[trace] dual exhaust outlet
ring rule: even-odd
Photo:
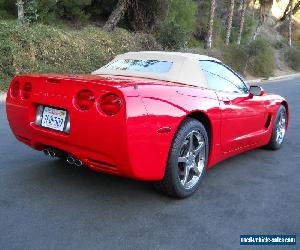
[[[62,158],[62,159],[64,158],[68,164],[69,163],[71,165],[79,166],[77,167],[83,166],[83,162],[77,158],[69,154],[57,149],[53,148],[45,148],[43,151],[45,155],[50,156],[54,158],[55,157]]]
[[[66,160],[70,165],[74,165],[79,167],[83,165],[82,161],[81,161],[78,159],[70,155],[68,155],[68,158],[67,156]]]

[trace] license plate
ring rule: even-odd
[[[48,128],[59,131],[64,131],[65,123],[67,115],[67,111],[53,108],[48,107],[44,107],[41,124],[42,127]]]

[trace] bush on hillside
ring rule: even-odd
[[[37,72],[50,73],[50,72],[65,73],[89,73],[105,64],[118,54],[134,50],[143,50],[152,48],[143,48],[143,44],[136,44],[134,35],[121,28],[109,33],[101,29],[89,26],[81,30],[61,29],[39,24],[35,24],[30,26],[20,25],[13,21],[0,21],[0,84],[2,90],[6,89],[13,75],[18,74]]]
[[[250,43],[247,49],[248,57],[248,65],[247,69],[249,73],[256,76],[265,77],[269,77],[274,75],[275,65],[274,50],[270,44],[265,39],[261,38],[258,39]]]
[[[254,26],[255,28],[257,24],[254,18],[250,15],[247,15],[246,13],[245,17],[243,30],[241,43],[244,45],[248,44],[251,38],[252,38]],[[232,43],[236,43],[239,31],[240,25],[240,19],[239,15],[235,16],[234,15],[233,24],[231,38],[232,39],[230,39]],[[224,32],[224,39],[225,37],[225,30]]]
[[[85,21],[89,19],[90,15],[90,14],[85,11],[84,8],[90,6],[92,1],[90,0],[61,0],[57,2],[57,4],[56,11],[61,18],[66,19],[72,21]]]
[[[239,73],[244,75],[246,71],[255,76],[265,77],[269,77],[273,75],[275,67],[274,60],[274,50],[266,40],[260,38],[247,45],[241,46],[234,45],[224,49],[223,55],[224,61]]]
[[[274,45],[274,47],[276,50],[280,50],[285,49],[288,45],[288,43],[286,39],[283,39],[276,41]]]
[[[223,56],[222,56],[225,63],[227,64],[233,69],[241,74],[244,74],[245,69],[246,65],[246,60],[247,62],[248,56],[247,51],[245,46],[241,46],[234,45],[226,47],[225,47],[223,51]]]
[[[193,0],[169,0],[169,7],[165,18],[158,29],[157,39],[162,45],[165,49],[172,50],[178,50],[181,48],[186,46],[190,39],[191,35],[194,30],[196,23],[196,16],[197,6]]]
[[[186,31],[179,25],[173,22],[169,22],[171,23],[163,23],[160,28],[158,36],[158,42],[162,45],[164,49],[171,50],[178,50],[183,47],[184,47],[188,40],[188,35]]]
[[[153,35],[141,32],[136,32],[134,36],[135,45],[135,49],[136,51],[149,50],[153,50],[158,51],[162,50],[162,47],[157,41]]]
[[[289,67],[290,67],[294,70],[299,71],[300,69],[300,48],[294,47],[290,47],[285,54],[285,60]]]
[[[17,16],[16,6],[15,1],[7,0],[0,0],[0,19],[9,18],[13,18]]]
[[[174,23],[184,30],[188,33],[190,33],[194,30],[196,23],[196,17],[197,7],[196,3],[192,0],[169,0],[169,9],[166,18],[165,22],[170,23]]]

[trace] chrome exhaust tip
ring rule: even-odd
[[[52,149],[49,150],[49,155],[52,157],[56,157],[56,152]]]
[[[66,159],[66,162],[70,164],[70,165],[74,165],[79,167],[82,166],[83,166],[83,162],[80,160],[71,155],[68,155]]]
[[[73,156],[68,156],[67,159],[67,163],[71,164],[69,165],[74,165],[76,160]]]
[[[75,163],[74,164],[79,167],[83,165],[82,161],[78,160],[80,159],[75,159]]]
[[[61,150],[55,148],[49,147],[48,147],[43,150],[43,151],[45,155],[50,156],[54,158],[56,157],[61,158],[66,158],[67,154],[67,153]]]
[[[49,156],[50,154],[48,147],[47,149],[44,149],[43,151],[46,156]]]

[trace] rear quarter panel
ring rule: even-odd
[[[179,85],[170,83],[169,85],[163,84],[144,85],[142,84],[138,85],[138,92],[145,108],[147,116],[140,109],[139,114],[143,114],[141,116],[136,113],[137,109],[132,105],[128,103],[127,106],[129,130],[128,135],[129,150],[133,164],[135,169],[140,169],[143,176],[152,175],[154,179],[159,179],[163,178],[164,173],[172,140],[182,121],[191,114],[202,112],[208,116],[211,126],[211,135],[209,166],[213,165],[218,160],[220,152],[220,115],[219,102],[215,93],[209,90],[186,86]],[[135,136],[140,139],[134,139]]]

